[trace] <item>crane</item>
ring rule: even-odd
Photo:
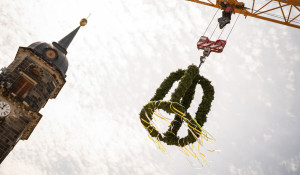
[[[244,2],[240,2],[237,0],[186,0],[193,2],[217,8],[222,10],[222,17],[218,18],[219,26],[220,29],[223,29],[226,25],[230,23],[231,18],[232,14],[238,13],[244,15],[245,17],[249,16],[260,19],[284,25],[291,27],[300,29],[300,21],[297,19],[300,15],[300,0],[261,0],[257,1],[253,0],[246,0],[250,5],[248,8],[245,4],[245,0]],[[226,45],[227,39],[225,40],[218,39],[217,41],[212,41],[206,36],[201,36],[197,44],[198,49],[204,50],[203,54],[200,58],[200,63],[199,68],[211,52],[221,53]]]
[[[300,15],[300,0],[269,0],[264,3],[260,0],[259,6],[255,0],[252,0],[251,7],[246,7],[244,2],[239,2],[236,0],[217,0],[213,4],[214,0],[186,0],[193,2],[213,7],[223,10],[223,21],[222,22],[226,23],[232,12],[233,14],[237,13],[242,14],[246,17],[249,16],[276,23],[296,28],[300,29],[300,23],[297,19]],[[284,12],[284,8],[288,7],[288,13]],[[281,11],[281,13],[274,14],[270,14],[271,11],[276,13]],[[258,10],[255,10],[255,5],[258,6]]]

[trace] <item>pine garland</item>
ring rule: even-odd
[[[208,112],[210,111],[211,105],[214,98],[214,89],[210,81],[203,77],[199,75],[199,71],[198,67],[194,65],[190,65],[187,70],[182,70],[180,69],[175,72],[173,72],[162,82],[160,86],[156,91],[154,96],[149,103],[144,106],[140,113],[140,119],[142,124],[148,131],[151,136],[159,140],[164,142],[169,145],[175,145],[183,147],[191,143],[194,143],[200,135],[202,128],[201,128],[206,121]],[[160,133],[151,123],[154,113],[156,109],[161,109],[165,111],[170,114],[172,113],[175,114],[175,118],[171,123],[168,130],[164,133]],[[203,90],[203,94],[202,101],[199,106],[194,119],[191,116],[187,111],[188,107],[189,108],[194,97],[196,85],[200,84]],[[187,136],[183,138],[179,138],[177,134],[181,126],[184,121],[188,123],[189,130]],[[162,101],[163,99],[170,90],[175,82],[180,80],[177,89],[172,93],[170,101]],[[190,132],[193,130],[201,131],[199,132]]]

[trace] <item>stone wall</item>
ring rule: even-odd
[[[50,73],[50,71],[41,66],[35,62],[34,58],[29,56],[23,57],[22,53],[18,53],[16,57],[15,61],[11,63],[8,67],[6,73],[5,71],[4,77],[6,81],[6,87],[10,92],[17,83],[20,78],[24,77],[33,81],[33,86],[29,89],[27,93],[20,97],[20,101],[25,101],[33,110],[38,111],[44,106],[59,83],[55,75]],[[35,69],[35,71],[32,70]],[[38,71],[38,75],[37,72],[35,72]]]
[[[29,119],[27,117],[21,116],[17,116],[19,117],[10,117],[9,119],[2,121],[0,121],[0,164],[8,154],[13,148],[16,144],[18,142],[29,123]]]
[[[65,82],[64,76],[61,73],[53,64],[48,62],[41,56],[35,53],[28,48],[19,48],[18,52],[14,60],[0,75],[0,100],[8,103],[11,107],[11,111],[9,115],[1,118],[0,123],[0,163],[1,163],[17,143],[20,139],[27,140],[42,117],[42,115],[38,112],[47,102],[51,98],[55,98],[63,86]]]

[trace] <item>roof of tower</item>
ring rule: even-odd
[[[53,42],[52,44],[43,42],[37,42],[33,43],[27,47],[33,49],[36,53],[40,55],[47,61],[55,65],[61,72],[65,77],[68,67],[68,61],[66,56],[67,52],[67,49],[72,41],[76,35],[81,26],[85,26],[87,22],[85,18],[80,21],[80,26],[79,26],[74,30],[67,35],[58,42]]]
[[[63,53],[64,51],[66,55],[67,53],[67,49],[70,44],[76,35],[81,26],[78,26],[77,28],[63,38],[57,43],[55,42],[52,44],[56,45],[58,44],[57,48],[58,46],[59,50],[60,48]]]

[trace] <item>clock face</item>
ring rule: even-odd
[[[5,117],[10,114],[11,110],[11,109],[10,105],[6,102],[2,101],[0,101],[0,117]]]
[[[51,59],[53,59],[57,57],[57,54],[55,50],[51,49],[47,49],[46,52],[46,56]]]

